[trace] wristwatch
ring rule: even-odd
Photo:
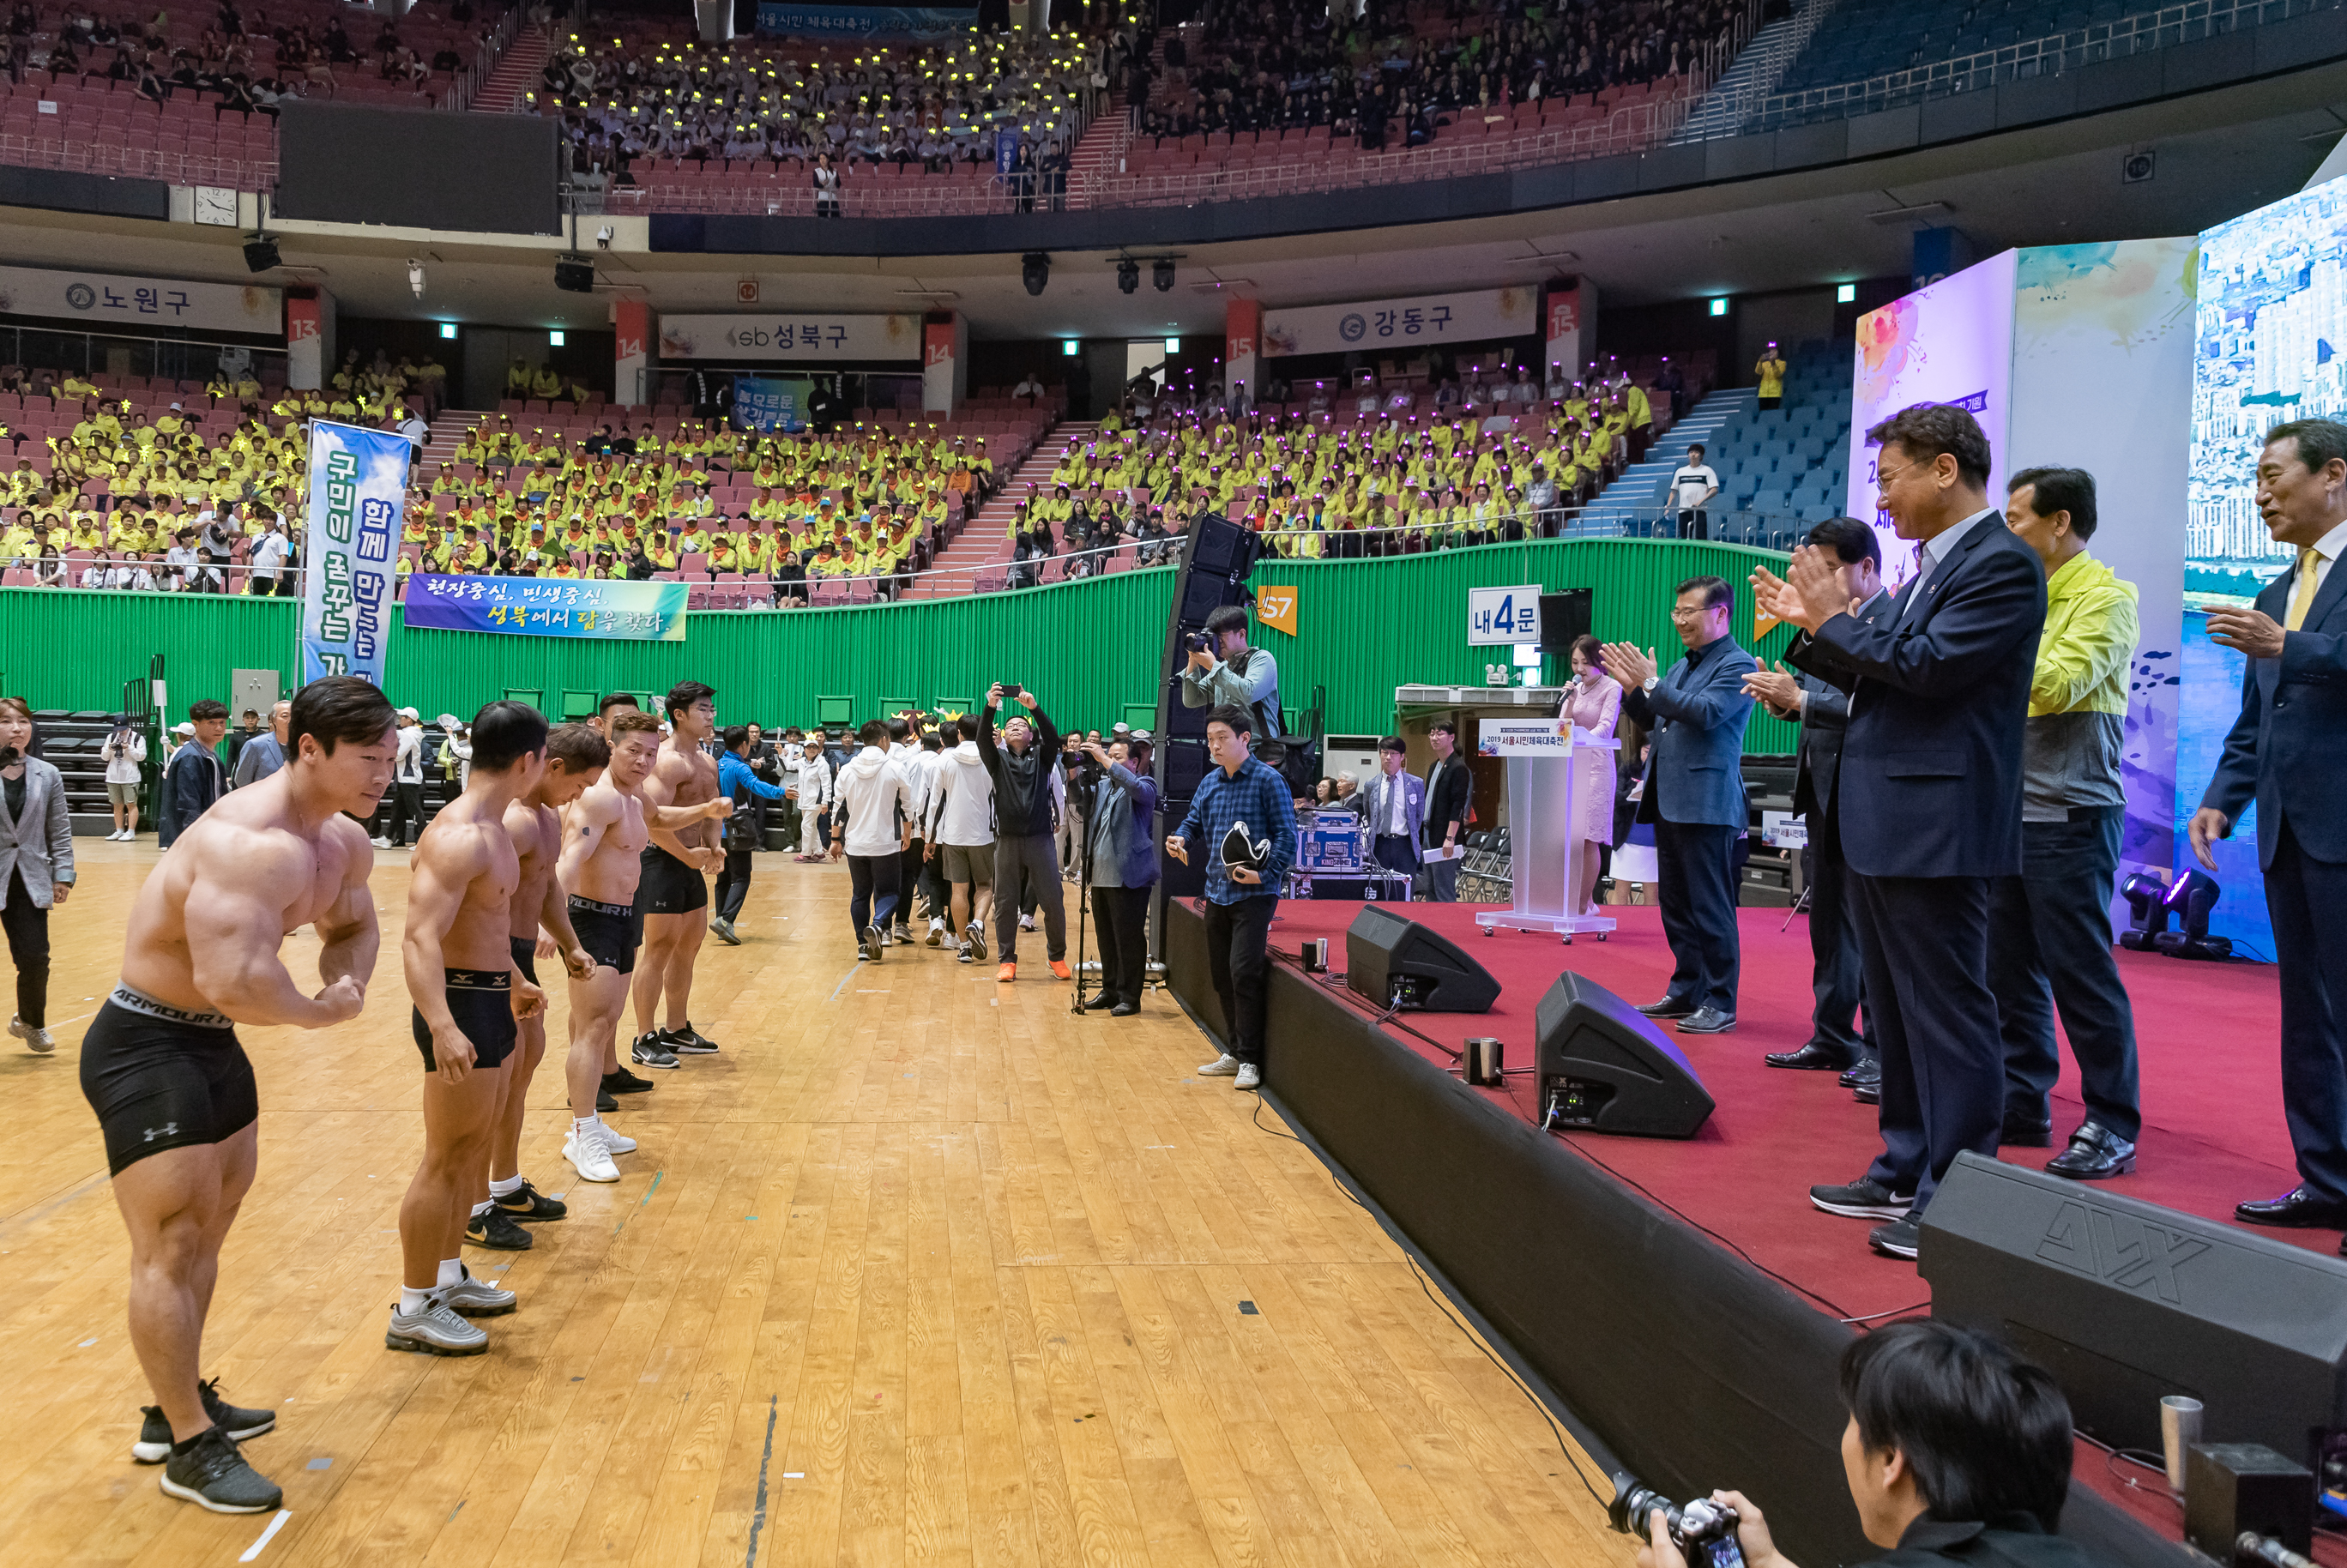
[[[1660,682],[1660,677],[1658,673],[1649,675],[1641,684],[1641,692],[1650,694],[1658,688]]]

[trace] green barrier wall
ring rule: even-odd
[[[859,718],[893,701],[977,700],[993,680],[1018,681],[1036,690],[1056,720],[1106,728],[1132,703],[1151,702],[1175,570],[1164,567],[1026,590],[845,609],[694,614],[683,643],[614,642],[406,629],[395,618],[387,664],[393,698],[426,714],[469,712],[509,689],[538,692],[542,707],[559,714],[565,692],[659,691],[689,677],[718,686],[722,718],[811,723],[820,696],[846,697]],[[1722,575],[1737,588],[1737,638],[1765,659],[1779,654],[1790,632],[1779,627],[1752,644],[1749,569],[1782,557],[1745,547],[1646,540],[1563,540],[1492,546],[1388,560],[1261,562],[1252,581],[1297,589],[1299,637],[1262,630],[1256,639],[1278,658],[1285,702],[1298,711],[1324,686],[1329,731],[1375,733],[1391,727],[1394,688],[1409,683],[1481,685],[1486,662],[1505,661],[1507,650],[1470,647],[1465,637],[1470,587],[1538,583],[1544,590],[1592,588],[1597,635],[1659,649],[1666,661],[1677,646],[1668,614],[1676,583],[1697,574]],[[160,651],[175,718],[198,696],[227,694],[231,669],[276,667],[292,680],[297,604],[285,600],[11,589],[0,591],[0,689],[27,696],[37,708],[107,709]],[[1749,752],[1789,753],[1795,727],[1758,713],[1747,738]]]

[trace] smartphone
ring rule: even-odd
[[[1007,700],[1014,700],[1020,696],[1022,690],[1020,683],[1002,682],[1001,687],[1002,696]]]

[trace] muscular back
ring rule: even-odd
[[[313,924],[329,942],[362,926],[373,928],[373,905],[365,885],[374,856],[364,827],[339,814],[308,829],[294,811],[286,772],[224,797],[182,834],[144,883],[128,918],[122,979],[157,999],[195,1010],[217,1009],[237,1019],[241,1011],[235,999],[256,968],[282,970],[276,956],[286,934]]]

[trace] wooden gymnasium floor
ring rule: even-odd
[[[419,1151],[418,1071],[395,951],[407,878],[404,853],[377,856],[384,952],[363,1017],[329,1033],[244,1030],[262,1098],[261,1172],[225,1253],[203,1366],[234,1400],[280,1410],[250,1457],[284,1488],[290,1517],[255,1557],[268,1515],[220,1517],[168,1499],[128,1454],[147,1395],[123,1324],[128,1249],[76,1069],[80,1031],[117,973],[126,905],[157,856],[152,845],[80,840],[77,895],[54,919],[53,1059],[1,1040],[0,1363],[11,1368],[15,1414],[0,1426],[0,1536],[11,1563],[832,1564],[1622,1564],[1631,1552],[1563,1461],[1551,1425],[1422,1287],[1407,1258],[1304,1148],[1255,1125],[1255,1097],[1194,1076],[1203,1037],[1157,992],[1138,1020],[1073,1019],[1037,947],[1018,985],[922,948],[859,968],[846,935],[845,871],[762,855],[739,948],[704,948],[693,1015],[723,1053],[687,1062],[613,1120],[642,1143],[616,1187],[579,1184],[559,1155],[561,988],[524,1145],[524,1170],[572,1207],[523,1255],[466,1251],[470,1266],[520,1293],[485,1357],[446,1360],[387,1351],[381,1337],[399,1275],[395,1213]],[[313,975],[314,936],[288,941],[296,976]]]

